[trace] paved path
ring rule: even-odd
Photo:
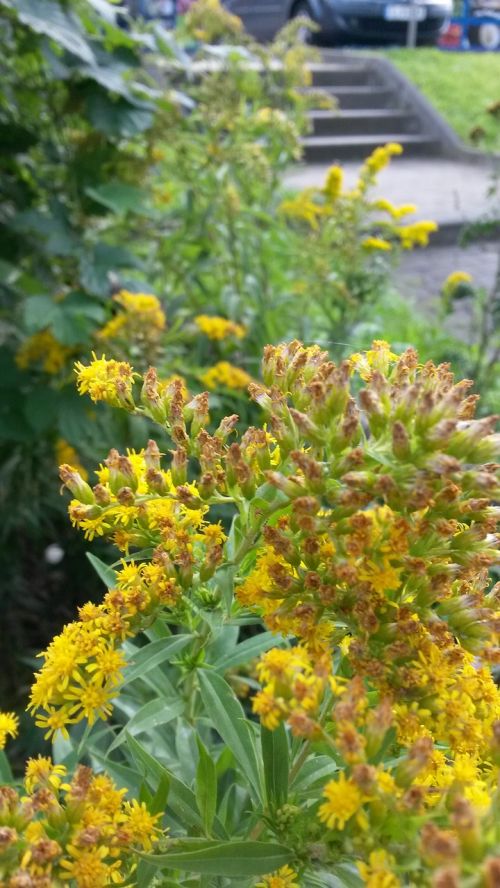
[[[415,159],[395,158],[387,169],[381,172],[374,195],[385,197],[395,204],[414,203],[418,208],[416,214],[407,219],[432,219],[440,225],[442,235],[453,228],[453,233],[447,246],[432,246],[403,254],[401,263],[394,276],[399,292],[422,307],[430,309],[444,280],[453,270],[469,271],[477,285],[491,288],[495,277],[498,243],[476,243],[468,247],[459,246],[456,242],[459,226],[488,217],[500,218],[500,187],[496,197],[487,194],[492,184],[492,169],[486,166],[436,159]],[[328,166],[303,166],[294,167],[287,175],[285,181],[287,187],[297,189],[312,186],[320,186],[324,180]],[[347,187],[353,187],[359,171],[360,163],[345,163],[343,167]]]
[[[443,282],[451,272],[459,270],[471,274],[475,285],[491,290],[494,283],[499,255],[499,244],[483,242],[464,247],[454,246],[419,249],[403,254],[401,263],[394,273],[394,282],[399,293],[432,318],[434,314],[433,309],[437,307],[438,295]],[[468,308],[458,305],[454,315],[454,333],[465,333],[468,320]]]
[[[434,220],[442,224],[458,224],[477,220],[494,210],[494,201],[488,194],[492,179],[492,170],[486,166],[436,159],[415,159],[395,158],[387,169],[380,174],[378,185],[374,192],[377,196],[383,196],[394,203],[416,203],[418,210],[414,218]],[[328,165],[308,166],[296,166],[286,175],[285,184],[292,189],[320,185],[324,180]],[[359,163],[343,163],[347,186],[354,184],[359,170]],[[500,195],[496,200],[498,208],[500,204]]]

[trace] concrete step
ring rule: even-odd
[[[438,141],[421,134],[397,133],[388,133],[382,137],[371,135],[343,136],[309,136],[303,140],[305,162],[313,164],[364,159],[376,148],[388,142],[397,142],[403,146],[405,156],[429,156],[438,155],[440,147]]]
[[[394,133],[418,133],[420,129],[419,122],[415,116],[404,111],[387,109],[366,109],[330,111],[313,111],[310,115],[310,119],[313,125],[313,136],[360,136],[382,135]]]
[[[310,66],[310,70],[312,75],[312,83],[316,87],[356,86],[369,84],[373,80],[373,76],[370,66],[365,64],[346,63],[342,64],[324,63],[315,63]]]
[[[390,89],[375,85],[362,85],[358,86],[344,86],[331,89],[322,90],[333,99],[335,99],[339,108],[344,109],[397,108],[397,94]]]

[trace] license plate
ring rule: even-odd
[[[426,17],[426,8],[420,5],[414,4],[393,4],[385,7],[384,14],[384,18],[389,21],[408,21],[412,19],[416,20],[418,22],[423,21]]]

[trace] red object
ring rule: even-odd
[[[462,39],[462,27],[460,24],[451,22],[447,29],[440,37],[438,43],[439,47],[452,48],[457,48],[460,46]]]

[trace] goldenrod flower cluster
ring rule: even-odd
[[[290,219],[305,223],[312,232],[321,237],[334,236],[336,227],[343,215],[347,226],[354,231],[357,224],[361,222],[360,238],[359,242],[362,250],[371,253],[378,251],[390,251],[395,245],[407,249],[428,244],[430,234],[438,230],[435,222],[423,220],[404,225],[399,224],[402,218],[417,211],[417,207],[411,204],[396,206],[384,198],[369,201],[367,194],[376,183],[378,174],[387,166],[393,156],[400,154],[403,149],[399,144],[389,143],[376,149],[361,168],[356,185],[350,190],[343,190],[343,171],[337,164],[331,167],[322,188],[309,187],[282,202],[280,212]]]
[[[244,370],[226,361],[219,361],[203,373],[200,378],[202,382],[208,389],[213,390],[221,387],[231,389],[246,389],[252,381],[252,377]]]
[[[9,737],[14,739],[17,735],[19,726],[19,719],[14,713],[8,712],[0,712],[0,750],[4,748]]]
[[[126,344],[135,343],[139,345],[153,345],[157,343],[166,327],[166,316],[158,298],[152,294],[134,293],[121,289],[113,298],[119,309],[116,315],[108,321],[104,327],[98,331],[98,338],[114,342],[124,341]]]
[[[78,389],[81,394],[88,393],[94,402],[103,401],[111,405],[127,407],[131,405],[132,387],[134,379],[134,373],[128,363],[114,360],[106,360],[104,354],[99,360],[93,352],[93,363],[87,366],[77,361],[76,367],[78,382]]]
[[[43,653],[43,667],[36,676],[31,692],[30,709],[36,713],[37,724],[46,731],[47,738],[59,730],[67,737],[68,726],[87,718],[90,725],[98,718],[107,719],[112,711],[111,701],[118,693],[125,661],[120,646],[127,637],[135,635],[164,608],[175,608],[182,596],[182,590],[190,587],[195,580],[204,582],[212,576],[222,557],[222,546],[225,536],[219,524],[210,524],[204,519],[208,509],[195,484],[173,484],[173,474],[179,482],[185,481],[186,456],[177,458],[177,465],[170,471],[160,469],[160,453],[155,443],[150,441],[146,450],[124,456],[113,450],[97,472],[98,482],[93,488],[70,466],[60,466],[61,479],[74,496],[69,508],[71,520],[90,539],[97,535],[111,538],[119,549],[128,553],[130,547],[154,549],[153,559],[148,563],[124,562],[116,577],[115,586],[108,592],[100,605],[86,604],[79,611],[79,620],[67,625]],[[207,477],[200,489],[206,494]]]
[[[354,861],[364,882],[374,888],[410,884],[418,869],[420,885],[495,885],[499,869],[500,694],[489,669],[500,661],[500,589],[489,584],[488,571],[497,557],[498,487],[494,418],[475,419],[476,399],[469,380],[456,381],[447,365],[421,364],[411,347],[399,356],[382,340],[336,365],[322,349],[293,343],[265,348],[261,383],[250,383],[250,396],[263,409],[263,423],[232,441],[238,417],[228,417],[211,433],[207,393],[189,399],[179,380],[161,381],[153,369],[141,377],[128,365],[97,359],[88,367],[78,366],[79,388],[160,423],[175,445],[166,469],[154,441],[141,453],[111,451],[93,487],[68,465],[61,468],[61,478],[74,497],[69,509],[72,521],[90,537],[97,534],[111,538],[121,551],[148,549],[155,553],[149,561],[124,563],[102,605],[87,605],[45,652],[45,662],[34,683],[31,705],[49,734],[82,719],[107,718],[123,672],[122,641],[140,630],[165,607],[179,614],[189,599],[216,607],[220,598],[218,570],[230,560],[236,571],[236,608],[259,615],[270,630],[284,636],[289,645],[268,650],[255,667],[262,689],[253,697],[253,709],[270,731],[287,722],[297,744],[329,751],[330,769],[309,793],[303,811],[292,804],[276,816],[276,835],[295,844],[299,863],[265,877],[261,885],[294,886],[304,865],[332,867],[340,858]],[[239,507],[240,532],[226,555],[224,531],[210,520],[210,508],[233,502]]]
[[[63,765],[54,765],[49,758],[40,757],[27,762],[23,793],[7,786],[0,788],[0,872],[3,885],[13,888],[50,888],[67,882],[80,888],[96,888],[128,882],[136,865],[136,851],[150,851],[162,833],[157,826],[158,815],[151,815],[144,803],[124,801],[126,790],[118,789],[106,775],[93,773],[89,767],[80,766],[70,781]]]
[[[239,17],[229,12],[221,5],[220,0],[197,0],[190,8],[185,18],[185,24],[196,39],[208,43],[214,43],[222,39],[238,37],[243,40],[243,26]]]
[[[47,329],[38,332],[27,338],[21,345],[16,354],[16,363],[19,368],[25,370],[34,365],[39,365],[43,371],[51,375],[56,375],[64,369],[72,353],[71,349],[63,345],[56,339],[51,331]]]
[[[194,321],[199,330],[209,339],[219,341],[232,337],[240,339],[245,336],[246,330],[244,326],[219,316],[212,316],[204,314],[195,317]]]
[[[263,880],[257,883],[256,888],[299,888],[298,875],[290,866],[286,865],[274,873],[264,877]]]
[[[88,478],[88,474],[84,466],[81,464],[79,455],[73,446],[63,438],[56,439],[55,450],[55,454],[57,465],[68,464],[72,467],[71,468],[78,472],[85,482]]]

